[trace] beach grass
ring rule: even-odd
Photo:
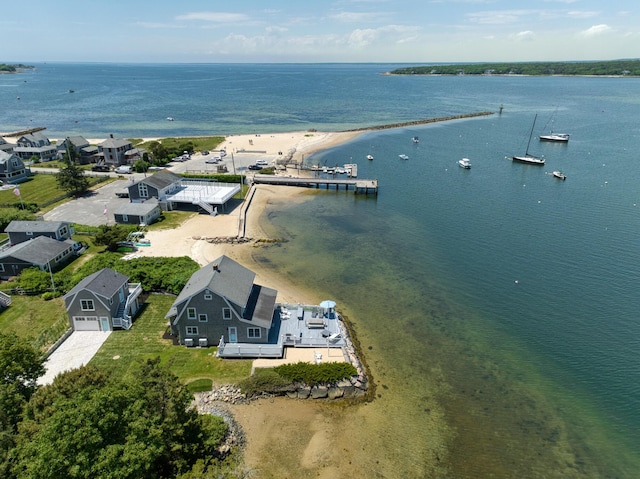
[[[215,383],[233,383],[249,376],[251,372],[252,361],[246,360],[225,361],[215,356],[216,348],[187,348],[173,343],[173,339],[168,336],[168,320],[164,317],[176,298],[172,295],[152,294],[147,297],[141,313],[135,320],[131,329],[126,331],[114,331],[89,363],[101,369],[107,370],[118,376],[125,376],[136,362],[157,357],[177,376],[186,384],[199,380],[209,380]]]

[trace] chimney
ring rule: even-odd
[[[216,263],[214,263],[213,266],[213,270],[217,272],[219,272],[218,264]]]

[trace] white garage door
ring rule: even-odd
[[[99,327],[98,317],[74,317],[74,331],[100,331],[100,325]]]

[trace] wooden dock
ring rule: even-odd
[[[355,194],[372,194],[377,195],[378,191],[378,180],[352,178],[348,179],[309,178],[307,177],[288,177],[257,174],[253,176],[253,183],[258,184],[263,184],[317,188],[325,187],[327,189],[334,188],[338,191],[342,186],[346,190],[353,188]]]

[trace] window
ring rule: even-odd
[[[252,338],[257,339],[261,338],[261,332],[260,328],[253,328],[251,327],[247,329],[247,334],[248,338]]]
[[[212,296],[211,292],[207,291],[205,291],[204,296],[204,300],[212,300],[213,296]]]
[[[94,304],[93,300],[81,300],[81,309],[84,311],[91,311],[95,310]]]
[[[199,322],[207,322],[208,318],[207,319],[207,314],[199,314],[198,317]]]
[[[196,309],[194,308],[188,308],[187,311],[187,319],[194,320],[196,319]]]
[[[143,183],[139,183],[138,186],[139,193],[139,197],[143,198],[147,198],[148,196],[148,188],[147,184]]]
[[[223,320],[231,320],[232,318],[231,313],[231,309],[229,308],[223,308],[222,311]]]
[[[127,222],[129,221],[128,219],[128,215],[126,214],[122,214],[122,220],[123,222]]]
[[[195,336],[199,335],[198,334],[198,327],[194,326],[187,326],[186,329],[186,335]]]

